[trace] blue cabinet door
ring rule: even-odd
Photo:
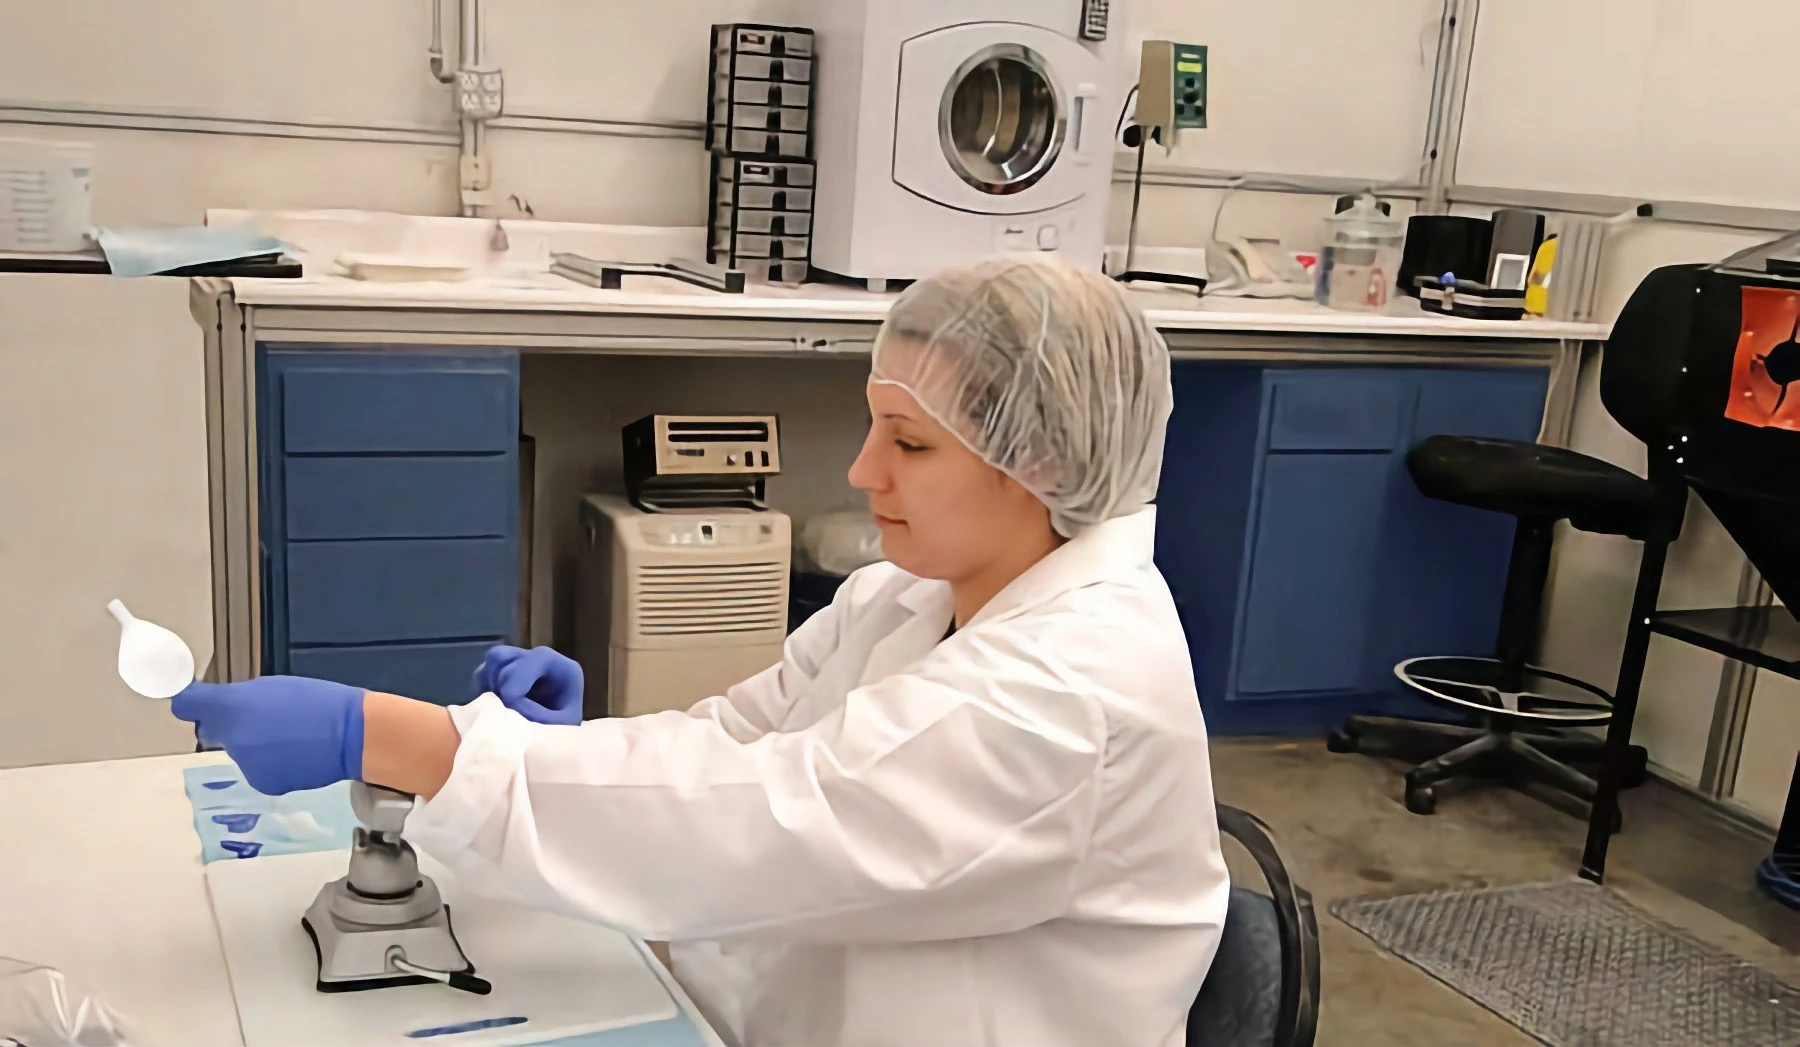
[[[1398,660],[1425,653],[1487,653],[1491,648],[1510,550],[1511,519],[1425,499],[1404,468],[1405,452],[1420,439],[1441,432],[1531,439],[1539,427],[1548,377],[1545,369],[1387,368],[1383,367],[1262,369],[1183,362],[1175,367],[1175,405],[1159,499],[1157,558],[1182,613],[1209,728],[1217,734],[1322,732],[1353,713],[1444,715],[1404,689],[1391,672]]]
[[[1300,453],[1271,455],[1264,465],[1239,636],[1235,699],[1355,691],[1361,686],[1387,499],[1390,455]]]

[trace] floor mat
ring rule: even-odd
[[[1800,990],[1657,919],[1610,890],[1584,881],[1341,901],[1330,908],[1341,921],[1552,1047],[1792,1047],[1800,1042]]]

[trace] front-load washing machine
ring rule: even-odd
[[[1060,250],[1079,266],[1100,267],[1111,186],[1115,127],[1133,72],[1118,0],[829,0],[818,5],[815,158],[817,169],[812,264],[821,270],[874,284],[922,278],[941,268],[1004,252]]]

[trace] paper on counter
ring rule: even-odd
[[[99,229],[94,233],[113,275],[127,277],[149,276],[188,266],[242,259],[280,253],[287,247],[282,241],[243,227],[172,227],[168,228]]]

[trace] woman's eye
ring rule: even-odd
[[[902,452],[909,453],[915,453],[927,449],[923,446],[909,443],[903,440],[896,439],[894,443]]]

